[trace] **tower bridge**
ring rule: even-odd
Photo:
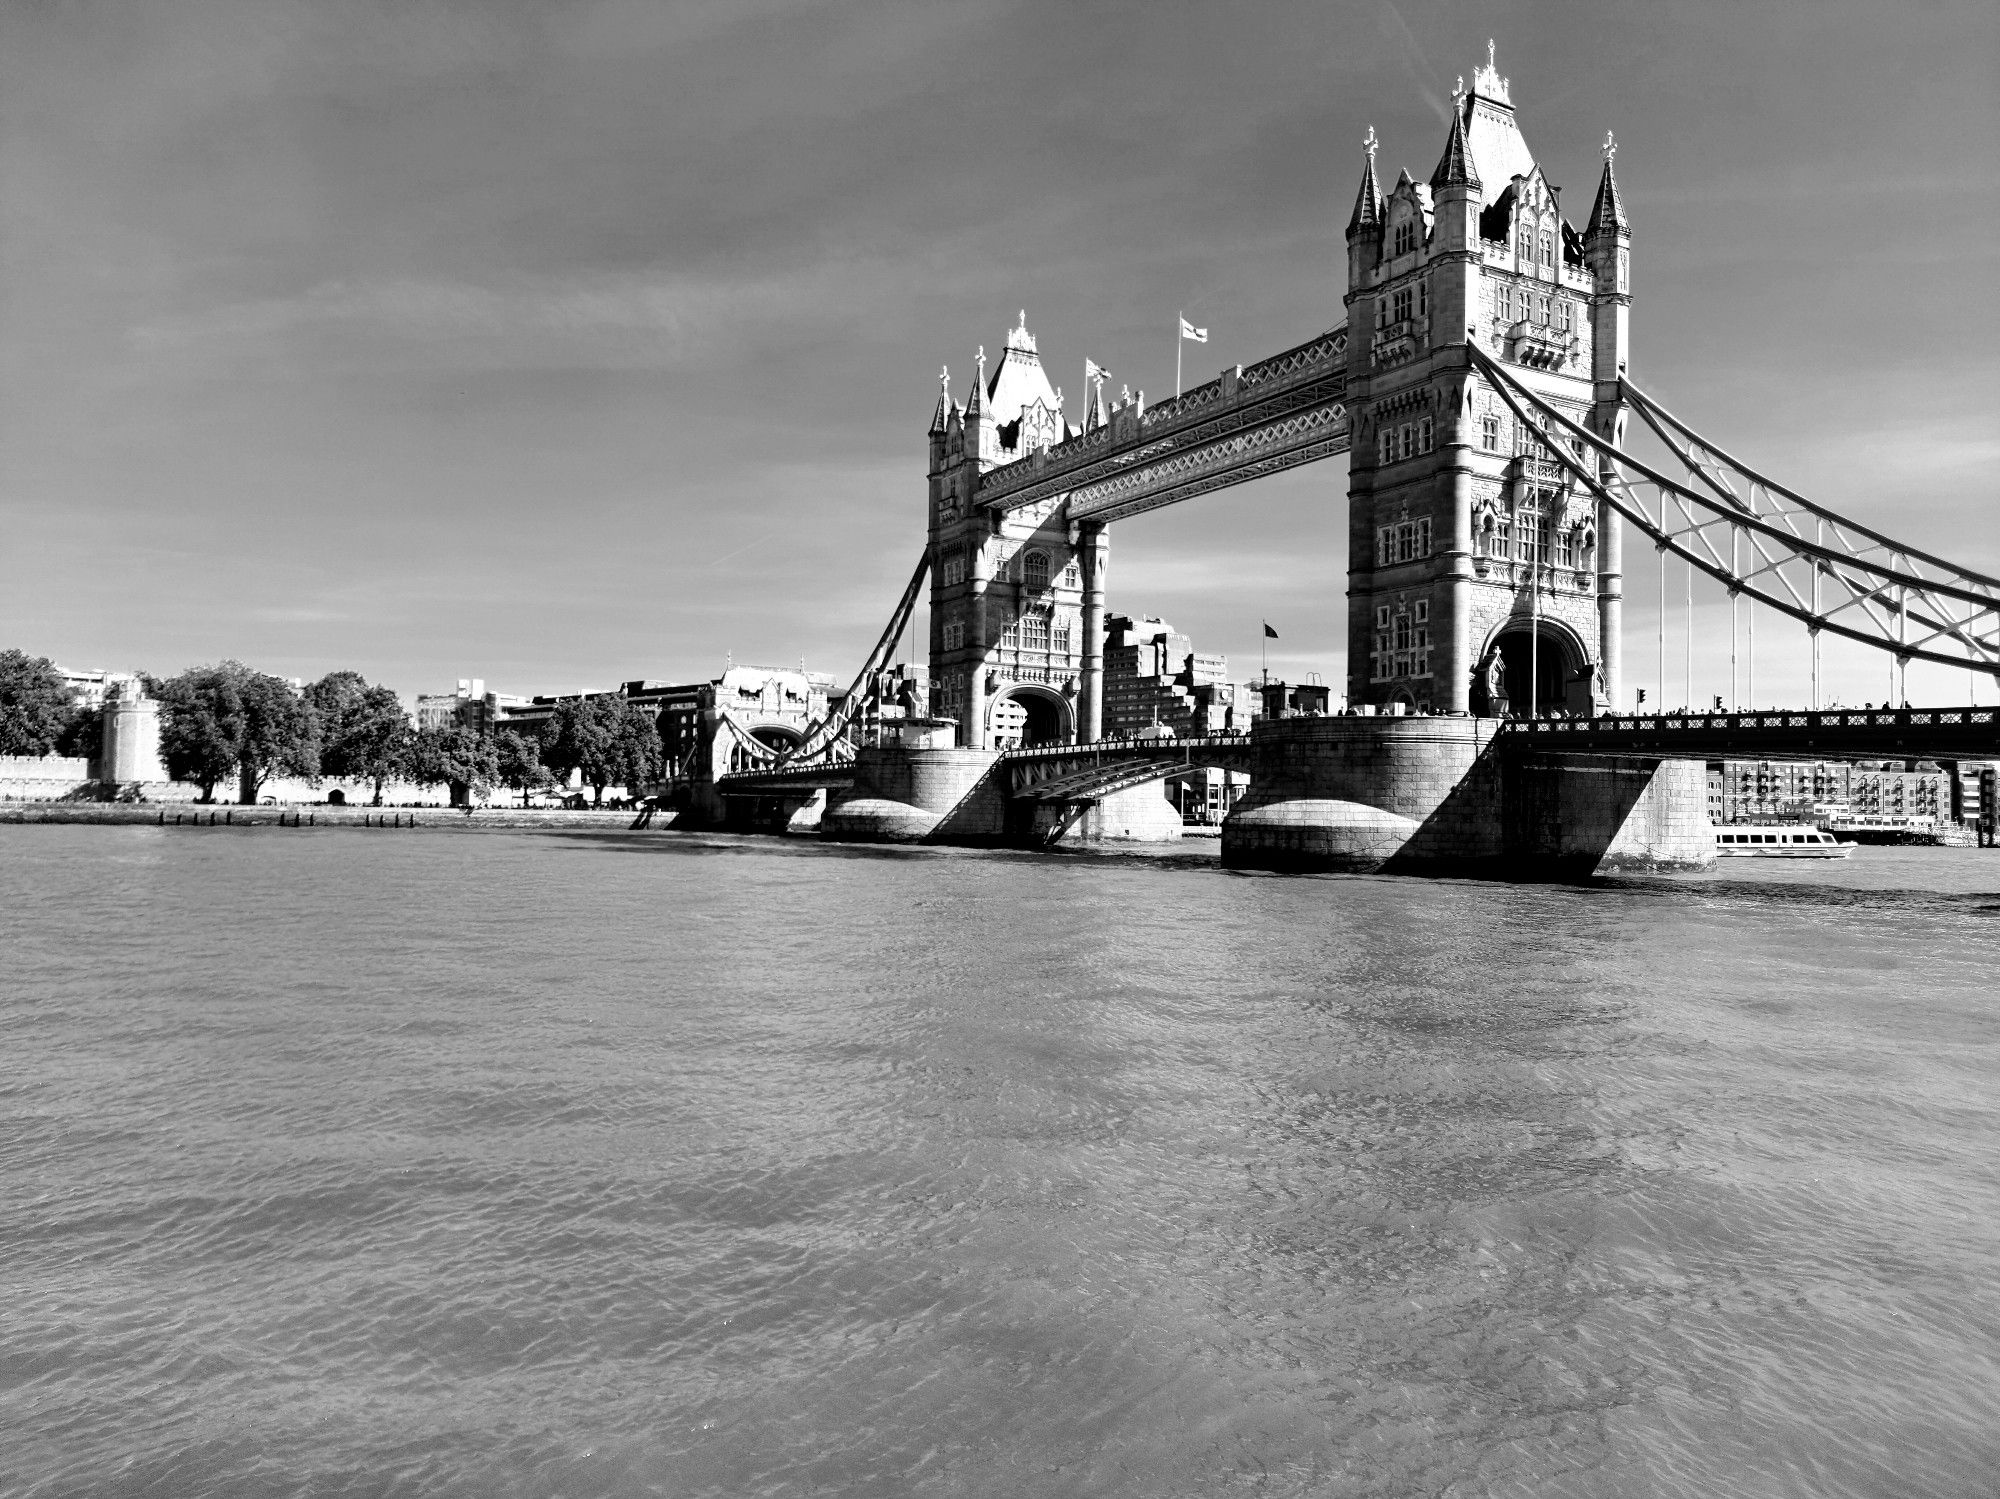
[[[872,815],[898,836],[990,837],[1021,827],[1021,805],[1108,807],[1201,754],[1253,774],[1252,794],[1224,824],[1225,858],[1375,866],[1416,849],[1565,850],[1564,859],[1623,848],[1639,863],[1710,858],[1703,797],[1688,794],[1690,755],[1865,752],[2000,757],[2000,736],[1987,709],[1932,710],[1885,723],[1819,713],[1819,639],[1827,631],[1885,652],[1898,679],[1913,659],[2000,679],[2000,581],[1883,536],[1743,465],[1629,381],[1632,229],[1621,198],[1610,137],[1584,226],[1576,228],[1526,139],[1489,45],[1488,59],[1457,92],[1438,163],[1424,182],[1403,171],[1385,192],[1371,128],[1345,233],[1345,292],[1326,332],[1153,405],[1127,391],[1107,405],[1099,378],[1072,424],[1022,312],[990,370],[983,347],[962,402],[944,374],[930,424],[926,539],[916,570],[862,675],[887,662],[928,584],[931,737],[860,752],[847,767],[841,715],[717,787],[830,786],[829,833],[869,837]],[[1349,455],[1348,705],[1355,718],[1266,722],[1231,744],[1104,743],[1104,641],[1111,524],[1340,453]],[[1622,708],[1623,543],[1629,531],[1745,598],[1803,624],[1813,648],[1813,704],[1796,714],[1633,718]],[[1683,475],[1648,464],[1625,447],[1635,412]],[[913,754],[933,767],[923,807],[900,801]]]

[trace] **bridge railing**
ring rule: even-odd
[[[1918,729],[1942,727],[1993,726],[1996,734],[1996,750],[2000,750],[2000,709],[1974,706],[1939,708],[1787,710],[1662,714],[1650,715],[1606,714],[1590,718],[1518,718],[1505,720],[1500,729],[1501,736],[1551,741],[1630,735],[1634,733],[1712,733],[1720,729],[1765,731],[1888,728]]]
[[[1151,739],[1110,739],[1078,743],[1033,746],[1002,751],[1001,758],[1012,762],[1110,755],[1122,757],[1171,753],[1195,749],[1241,749],[1250,741],[1247,733],[1237,732],[1214,735]]]

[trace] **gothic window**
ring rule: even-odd
[[[1038,550],[1027,553],[1023,561],[1023,583],[1030,592],[1045,592],[1049,585],[1049,559],[1047,553]]]
[[[1395,461],[1395,433],[1393,429],[1385,427],[1379,434],[1378,443],[1378,463],[1385,465]]]
[[[1418,424],[1418,452],[1428,453],[1432,450],[1434,442],[1434,419],[1426,415]]]
[[[1555,305],[1557,326],[1560,331],[1567,332],[1572,331],[1572,305],[1567,299],[1558,299]]]
[[[1397,225],[1395,232],[1393,254],[1399,256],[1413,251],[1416,247],[1416,227],[1414,222],[1407,220]]]
[[[1549,326],[1551,322],[1551,314],[1550,299],[1545,296],[1539,299],[1538,320],[1542,326]]]
[[[1020,623],[1020,643],[1023,650],[1048,651],[1050,643],[1050,621],[1046,614],[1036,612],[1023,617]]]
[[[1417,314],[1420,318],[1428,316],[1428,282],[1419,282],[1417,289]]]
[[[1065,566],[1061,574],[1061,583],[1063,587],[1071,589],[1080,588],[1080,580],[1079,569],[1076,561],[1072,559]]]
[[[944,651],[949,652],[961,649],[964,643],[964,625],[958,622],[947,622],[942,626],[941,637],[941,646]]]
[[[1412,288],[1406,287],[1398,290],[1393,294],[1393,321],[1400,322],[1407,321],[1412,317],[1414,301],[1414,292]]]
[[[1501,444],[1500,419],[1497,414],[1487,414],[1482,417],[1482,445],[1485,450],[1491,452],[1499,452]]]
[[[1415,543],[1415,555],[1420,557],[1429,555],[1431,550],[1431,536],[1432,524],[1430,518],[1422,518],[1416,522]],[[1419,608],[1428,608],[1424,604]]]
[[[1404,424],[1398,430],[1398,457],[1405,460],[1414,454],[1414,427],[1409,424]]]
[[[1530,563],[1540,562],[1547,553],[1549,537],[1549,525],[1542,496],[1538,493],[1523,496],[1516,508],[1516,553],[1518,560]]]
[[[1065,616],[1054,621],[1051,636],[1053,652],[1068,654],[1073,650],[1072,622]]]
[[[1532,263],[1534,252],[1534,239],[1532,227],[1524,224],[1519,228],[1517,247],[1518,258],[1525,266]]]
[[[1553,267],[1552,235],[1544,230],[1539,236],[1539,256],[1540,264],[1545,268]]]

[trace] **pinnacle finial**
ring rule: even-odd
[[[1020,331],[1026,331],[1025,314],[1025,308],[1019,310],[1019,316],[1018,327]]]
[[[978,347],[976,358],[976,363],[980,377],[983,382],[986,359],[983,344]]]
[[[1452,93],[1453,102],[1455,111],[1461,109],[1466,90],[1463,75],[1458,75]]]
[[[948,366],[941,366],[940,377],[941,388],[948,396],[949,388],[949,375]]]
[[[1489,37],[1488,48],[1488,69],[1497,72],[1495,41]]]
[[[1379,143],[1374,128],[1371,123],[1364,139],[1363,146],[1371,164],[1373,163],[1378,149]]]
[[[1615,157],[1618,149],[1613,132],[1607,131],[1602,150],[1606,162],[1611,163]]]

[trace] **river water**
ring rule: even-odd
[[[2000,1447],[2000,853],[1867,848],[1849,865],[1733,864],[1709,875],[1573,887],[1224,873],[1207,854],[1148,857],[863,850],[724,836],[24,826],[0,828],[0,1491],[8,1495],[1423,1495],[1992,1495]]]

